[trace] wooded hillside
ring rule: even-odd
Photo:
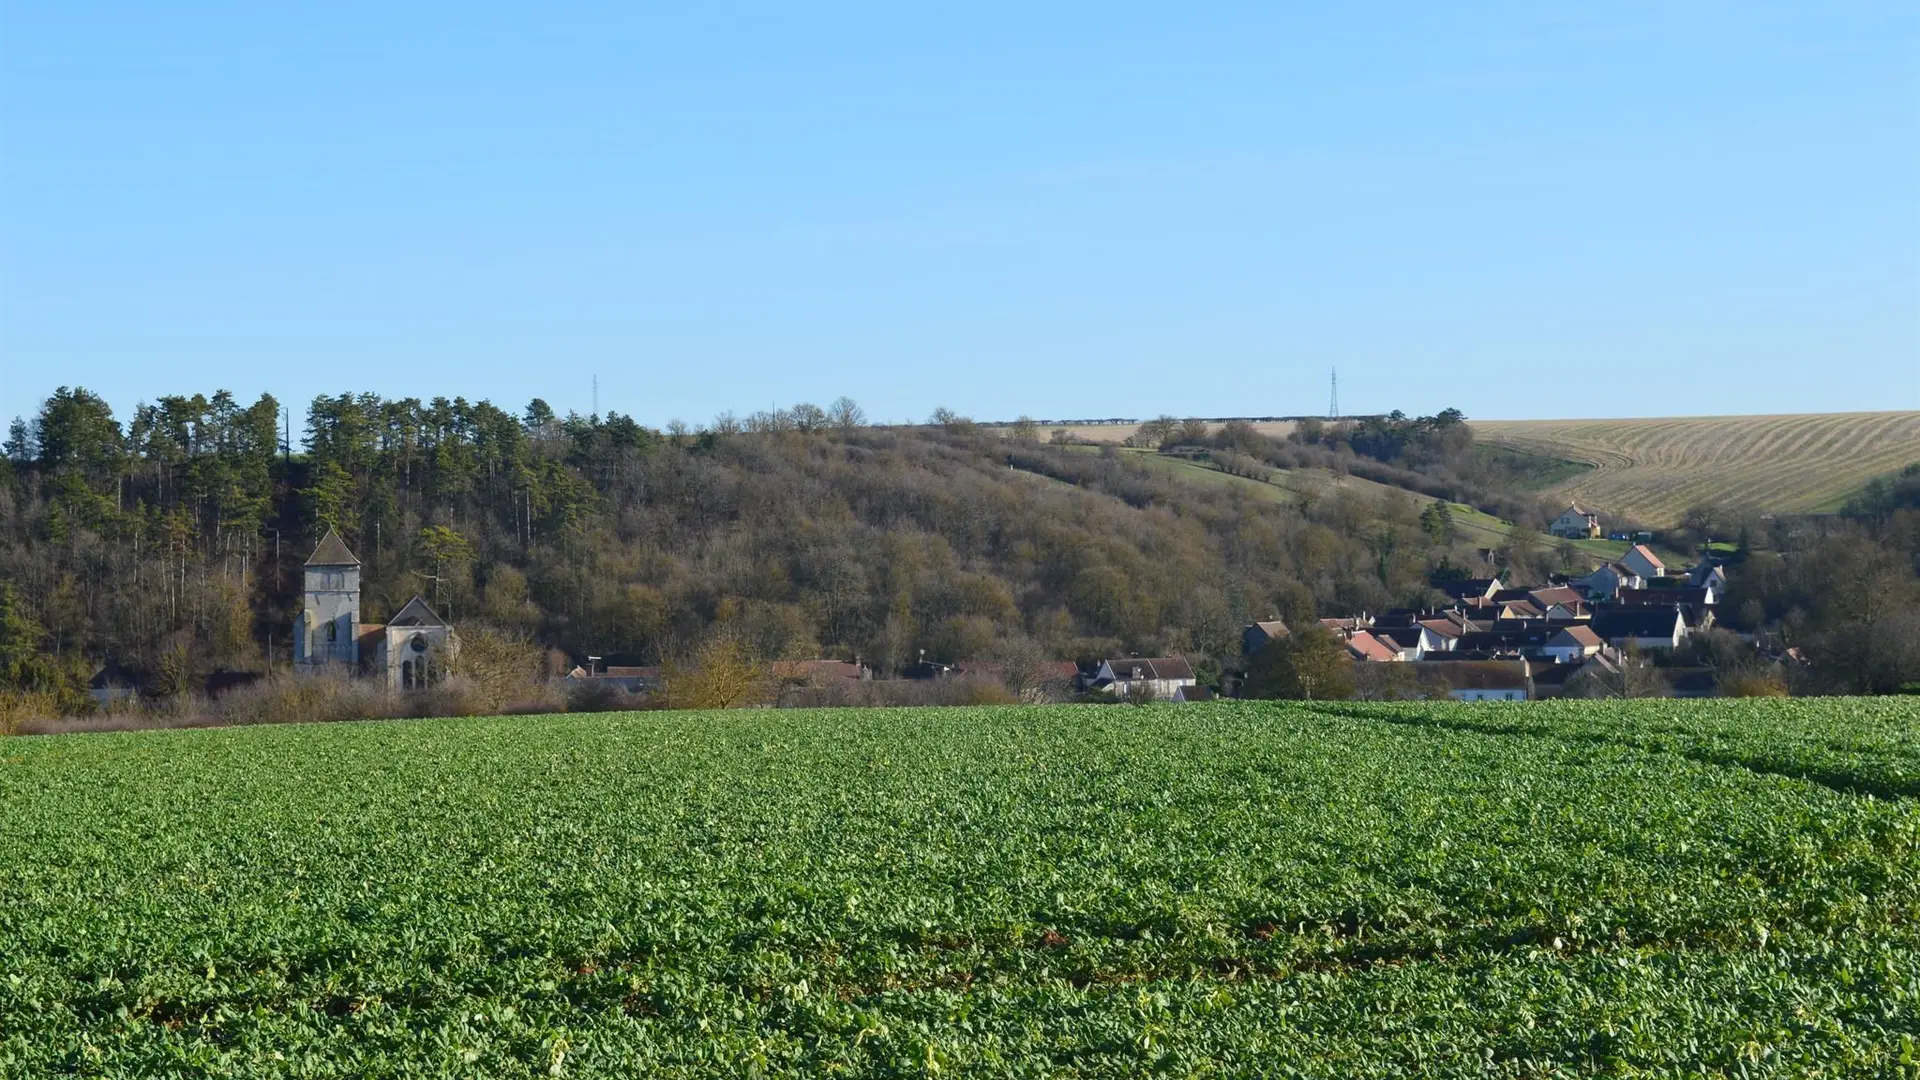
[[[1178,482],[1111,453],[1068,452],[1026,435],[986,431],[958,418],[915,430],[865,427],[852,401],[719,421],[700,432],[657,433],[621,415],[559,417],[537,400],[516,416],[485,402],[390,400],[367,394],[317,398],[307,412],[303,452],[290,453],[275,431],[279,405],[269,396],[244,406],[227,394],[165,398],[120,421],[98,395],[64,388],[12,431],[0,481],[0,564],[15,662],[70,684],[104,660],[181,687],[210,670],[284,667],[302,560],[325,528],[337,527],[365,563],[365,619],[377,622],[420,592],[458,625],[486,624],[573,656],[669,657],[725,626],[766,657],[857,656],[887,672],[925,655],[945,662],[1028,648],[1058,659],[1120,651],[1232,657],[1245,620],[1423,602],[1430,568],[1458,552],[1406,501],[1338,495],[1302,507]]]

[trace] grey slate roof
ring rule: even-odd
[[[440,617],[436,615],[420,596],[416,595],[385,625],[392,627],[438,627],[447,625]]]
[[[1174,680],[1191,679],[1195,677],[1190,665],[1184,658],[1176,657],[1161,658],[1138,658],[1112,659],[1108,661],[1117,679],[1124,680],[1148,679],[1153,680]]]
[[[1596,611],[1590,625],[1596,635],[1610,642],[1629,637],[1642,638],[1664,638],[1672,636],[1682,616],[1677,609],[1669,607],[1634,607],[1630,608],[1613,608]]]
[[[1455,599],[1484,596],[1488,594],[1498,580],[1496,577],[1487,579],[1470,579],[1436,582],[1434,587],[1443,593]]]
[[[320,541],[304,565],[311,566],[358,566],[361,562],[348,548],[335,531],[330,529]]]

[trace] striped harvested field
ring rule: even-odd
[[[1898,412],[1595,420],[1473,421],[1476,438],[1529,453],[1592,464],[1594,468],[1547,490],[1551,493],[1658,526],[1674,525],[1690,506],[1709,504],[1777,512],[1833,511],[1868,480],[1920,460],[1920,411]]]

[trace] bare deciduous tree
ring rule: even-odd
[[[827,408],[827,415],[829,422],[843,433],[850,433],[867,424],[867,417],[862,408],[850,397],[843,395],[834,400]]]

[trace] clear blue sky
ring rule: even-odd
[[[1319,413],[1337,364],[1345,412],[1461,408],[1483,418],[1920,408],[1920,8],[1910,2],[1157,4],[1091,3],[852,4],[121,3],[0,1],[0,420],[30,410],[59,383],[98,389],[120,412],[164,392],[269,391],[299,408],[323,390],[484,397],[516,410],[534,395],[584,413],[597,372],[601,405],[655,424],[851,394],[879,419],[921,418],[939,404],[984,418]]]

